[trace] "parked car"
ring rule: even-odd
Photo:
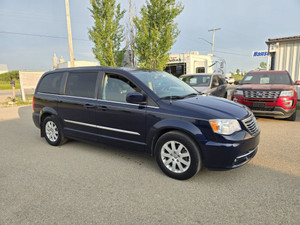
[[[296,119],[296,115],[297,93],[293,82],[288,72],[286,71],[253,71],[248,73],[247,73],[235,91],[232,97],[233,101],[240,103],[249,107],[256,115],[272,117],[277,118],[285,118],[288,120],[294,121]],[[297,84],[300,82],[296,82]]]
[[[229,77],[226,76],[225,78],[227,83],[230,84],[235,84],[235,79],[232,77],[231,76]]]
[[[184,75],[180,76],[180,79],[188,84],[198,91],[200,94],[205,95],[212,95],[214,96],[227,98],[227,85],[225,80],[225,76],[220,74],[191,74],[189,75]]]
[[[244,106],[225,99],[201,96],[191,87],[172,75],[162,71],[155,71],[101,67],[88,67],[84,68],[73,68],[63,69],[47,72],[41,77],[35,92],[33,102],[33,122],[40,129],[40,133],[50,145],[57,146],[63,144],[68,138],[92,142],[98,142],[145,153],[156,157],[157,163],[165,174],[176,179],[187,179],[193,176],[203,167],[219,169],[229,169],[241,166],[248,162],[256,154],[259,141],[260,131],[253,113]]]

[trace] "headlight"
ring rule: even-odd
[[[281,97],[293,97],[294,95],[294,91],[292,90],[288,90],[284,91],[281,91],[280,96]]]
[[[243,91],[241,90],[236,90],[234,93],[234,95],[243,95]]]
[[[241,130],[241,129],[240,125],[238,121],[234,119],[215,119],[213,120],[209,120],[209,122],[214,132],[220,134],[226,135],[230,135],[237,131]]]

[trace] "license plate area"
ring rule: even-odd
[[[262,102],[254,102],[253,105],[254,108],[265,108],[266,104]]]

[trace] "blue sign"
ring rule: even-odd
[[[10,83],[11,86],[14,87],[15,87],[15,80],[11,80]]]
[[[268,51],[253,51],[252,56],[255,57],[265,57],[269,56],[269,55]]]

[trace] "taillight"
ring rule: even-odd
[[[35,108],[35,96],[33,96],[32,104],[33,110],[34,112]]]

